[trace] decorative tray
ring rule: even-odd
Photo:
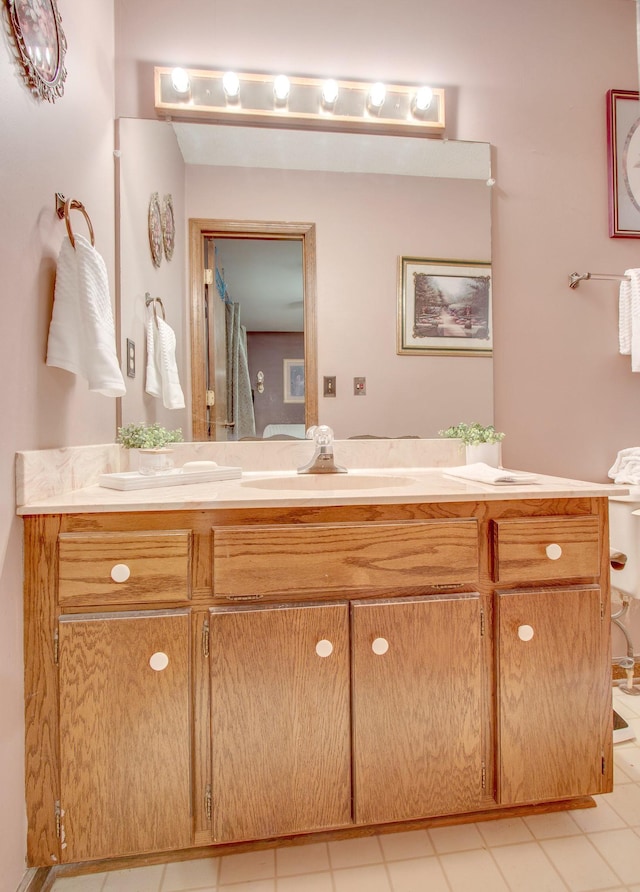
[[[149,489],[197,483],[205,483],[240,478],[242,474],[242,468],[220,466],[203,470],[184,470],[180,468],[175,468],[165,472],[151,475],[144,475],[136,471],[101,474],[98,481],[100,486],[113,489],[124,490]]]

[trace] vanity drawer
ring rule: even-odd
[[[342,591],[361,591],[385,588],[391,590],[430,585],[476,583],[478,579],[478,527],[475,519],[446,521],[346,524],[303,524],[257,527],[213,528],[213,589],[216,597],[243,597],[290,594],[318,594]]]
[[[157,532],[147,531],[85,533],[62,533],[58,539],[59,562],[58,596],[60,605],[122,604],[153,601],[174,601],[190,598],[190,574],[191,532],[182,530]]]
[[[600,570],[600,543],[598,518],[594,516],[556,517],[498,520],[493,522],[493,577],[496,582],[506,583],[599,576]]]

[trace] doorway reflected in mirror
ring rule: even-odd
[[[317,421],[317,398],[315,394],[316,362],[315,325],[315,227],[311,224],[293,224],[191,220],[192,267],[203,273],[193,276],[191,340],[192,362],[193,440],[231,440],[265,436],[265,432],[276,430],[295,437]],[[260,371],[262,375],[262,388],[254,387]]]

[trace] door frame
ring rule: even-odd
[[[194,441],[208,439],[206,418],[202,408],[206,406],[206,382],[204,357],[204,239],[217,237],[254,238],[298,240],[302,241],[303,266],[304,314],[305,404],[305,428],[318,424],[317,355],[316,245],[315,223],[220,220],[216,219],[189,219],[190,326],[192,413],[192,437]]]

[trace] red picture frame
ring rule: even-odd
[[[611,238],[640,238],[640,104],[638,91],[620,90],[609,90],[607,94],[607,141],[609,204],[609,234]]]

